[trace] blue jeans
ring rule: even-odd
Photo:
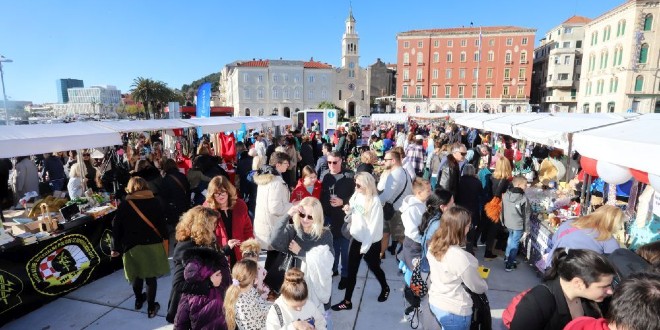
[[[334,237],[333,240],[334,254],[335,256],[332,269],[333,269],[333,272],[338,270],[338,264],[341,257],[341,270],[340,275],[344,278],[348,277],[348,256],[349,240],[342,235],[338,235],[338,237]]]
[[[523,230],[516,230],[508,229],[509,234],[507,242],[507,245],[505,253],[505,261],[507,266],[512,266],[515,262],[518,251],[519,243],[521,238],[523,234]]]
[[[63,189],[66,190],[64,186],[65,178],[61,178],[59,179],[53,179],[48,181],[49,185],[53,192],[54,191],[62,191]]]
[[[436,176],[431,176],[430,181],[431,189],[434,191],[438,181],[438,177]]]
[[[456,315],[440,309],[431,304],[430,303],[430,308],[435,317],[441,325],[443,330],[469,330],[471,323],[471,314],[466,316]]]

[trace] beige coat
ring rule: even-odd
[[[254,221],[254,235],[262,249],[272,250],[270,238],[274,228],[280,225],[282,221],[286,221],[288,217],[287,211],[293,206],[289,201],[289,191],[282,177],[269,174],[254,175],[254,182],[258,185],[257,192]]]

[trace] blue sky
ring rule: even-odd
[[[109,1],[70,0],[62,1],[42,0],[2,1],[0,25],[0,54],[15,61],[4,65],[7,94],[11,100],[30,100],[37,103],[57,101],[55,79],[62,78],[84,79],[85,85],[115,85],[124,92],[128,91],[134,78],[141,76],[163,81],[171,87],[179,88],[184,84],[221,70],[223,66],[235,60],[252,58],[306,60],[312,58],[338,67],[341,59],[341,39],[349,7],[348,0],[264,0],[242,1],[200,0],[190,1],[121,0]],[[593,18],[624,2],[624,0],[567,0],[539,1],[507,0],[503,1],[475,0],[451,1],[441,0],[391,1],[355,0],[352,5],[360,38],[361,66],[372,64],[379,58],[386,62],[396,62],[396,33],[416,29],[468,26],[471,21],[476,25],[514,25],[538,29],[536,41],[551,28],[575,14]]]

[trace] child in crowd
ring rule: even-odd
[[[258,263],[260,250],[260,245],[256,239],[249,239],[241,243],[240,248],[242,254],[242,258],[245,259],[245,258],[250,259]],[[258,266],[255,284],[258,293],[263,299],[274,300],[269,299],[269,294],[271,290],[264,282],[267,272],[262,266],[258,264]]]
[[[309,294],[307,285],[304,279],[304,274],[299,268],[291,268],[286,272],[284,282],[280,290],[281,295],[274,303],[268,313],[266,323],[266,329],[271,330],[284,328],[289,329],[306,330],[317,329],[322,330],[326,329],[326,322],[324,317],[320,310],[307,298]]]
[[[228,260],[222,254],[211,248],[195,247],[184,252],[183,261],[185,265],[184,274],[185,281],[191,285],[183,287],[174,323],[174,329],[199,329],[203,328],[214,329],[221,329],[226,327],[224,315],[222,311],[225,293],[231,282]],[[199,288],[193,292],[186,290],[186,287],[194,287]],[[208,286],[199,285],[200,282],[210,282]]]
[[[429,181],[417,177],[413,182],[412,187],[413,194],[405,197],[400,208],[405,237],[402,250],[403,262],[408,271],[404,270],[406,282],[409,283],[409,279],[412,274],[413,265],[412,260],[421,256],[421,249],[422,233],[418,230],[422,220],[422,216],[426,210],[426,202],[430,195],[432,194]]]
[[[525,233],[529,228],[529,223],[531,211],[531,207],[524,190],[527,184],[526,177],[518,176],[513,178],[511,187],[502,195],[502,212],[503,222],[509,233],[505,255],[505,271],[509,272],[514,270],[517,264],[516,257],[518,253],[519,242],[522,240]]]
[[[258,263],[248,258],[244,258],[236,263],[232,271],[232,284],[227,290],[224,302],[224,313],[227,324],[227,329],[232,330],[237,329],[263,329],[266,325],[266,318],[271,304],[266,301],[259,293],[254,285],[256,281],[258,272]]]
[[[303,167],[302,172],[302,177],[298,181],[296,186],[291,193],[290,202],[298,202],[307,197],[313,197],[320,200],[321,192],[321,184],[315,171],[309,164]]]

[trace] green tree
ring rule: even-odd
[[[177,101],[179,98],[176,93],[163,82],[154,80],[149,78],[138,77],[133,80],[130,92],[134,100],[143,103],[145,107],[146,118],[149,119],[152,115],[156,118],[161,118],[164,106],[170,101]]]
[[[346,113],[345,110],[337,106],[332,103],[327,101],[323,101],[316,107],[319,109],[334,109],[338,110],[337,113],[339,122],[346,121],[348,120],[345,117]]]

